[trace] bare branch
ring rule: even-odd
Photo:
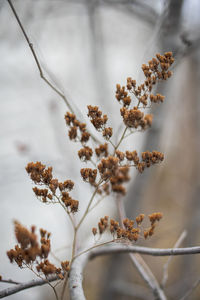
[[[198,278],[192,286],[192,287],[183,297],[182,296],[180,300],[185,300],[191,295],[194,290],[200,283],[200,278]]]
[[[19,292],[23,290],[38,286],[45,285],[43,284],[48,284],[50,282],[55,281],[60,279],[57,275],[53,275],[48,277],[48,281],[44,279],[36,279],[29,281],[25,283],[21,283],[16,285],[15,287],[11,287],[0,291],[0,298],[4,298],[11,295]]]
[[[137,253],[145,255],[156,256],[167,256],[184,255],[199,254],[200,252],[200,246],[193,247],[177,248],[169,248],[165,249],[157,248],[151,248],[147,247],[135,246],[121,244],[119,245],[109,246],[100,248],[95,250],[91,252],[90,256],[90,260],[98,256],[116,254],[123,253],[121,254],[128,253]]]
[[[145,247],[133,246],[123,245],[121,244],[119,245],[103,247],[101,249],[97,249],[93,251],[89,254],[84,254],[75,258],[71,266],[70,274],[69,278],[70,300],[86,300],[83,289],[82,284],[83,277],[82,273],[87,261],[101,255],[115,254],[118,253],[137,253],[156,256],[163,256],[191,254],[195,254],[200,253],[200,247],[177,248],[161,249],[151,248]],[[137,256],[136,262],[137,261],[138,268],[142,268],[141,273],[146,274],[146,280],[153,290],[154,294],[157,298],[155,299],[166,299],[166,297],[161,289],[158,284],[159,283],[155,284],[156,280],[153,276],[150,275],[141,263]]]
[[[152,272],[148,266],[139,254],[129,254],[129,256],[139,272],[142,277],[147,284],[150,288],[153,293],[155,299],[158,300],[167,300],[167,299],[157,280]]]
[[[170,263],[172,259],[172,256],[170,256],[165,264],[163,268],[163,277],[161,286],[163,290],[164,286],[165,287],[168,277],[168,268]],[[185,238],[187,234],[188,233],[184,230],[176,242],[174,246],[174,248],[175,248],[179,247]]]
[[[17,21],[27,42],[31,51],[38,69],[40,74],[40,77],[56,92],[65,102],[71,112],[74,113],[72,108],[65,96],[64,94],[63,94],[53,85],[49,81],[44,75],[38,58],[34,49],[33,44],[29,39],[25,30],[14,7],[11,1],[12,0],[7,0]]]
[[[41,77],[51,89],[61,97],[64,101],[71,113],[75,114],[75,113],[71,105],[66,97],[63,92],[62,92],[53,84],[48,80],[44,74],[40,63],[37,55],[34,49],[33,43],[31,42],[17,13],[13,5],[11,0],[7,0],[8,4],[9,4],[14,15],[18,23],[27,42],[33,56]],[[99,144],[100,143],[98,139],[92,134],[90,132],[91,137],[93,140],[95,142]]]
[[[78,257],[73,262],[71,266],[69,278],[69,286],[70,296],[70,300],[86,300],[83,289],[82,284],[83,277],[82,274],[84,268],[88,260],[89,256],[88,254],[85,254]]]
[[[17,284],[22,284],[19,282],[15,281],[11,279],[2,279],[1,278],[0,283],[4,283]]]

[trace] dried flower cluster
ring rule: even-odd
[[[108,119],[107,115],[102,115],[102,111],[99,110],[98,106],[93,106],[89,105],[88,108],[88,117],[89,117],[91,122],[95,128],[96,130],[101,131],[104,138],[108,140],[112,135],[113,134],[112,129],[111,127],[106,127],[106,124]]]
[[[100,157],[107,157],[108,155],[108,144],[106,143],[104,144],[100,144],[99,147],[95,148],[95,152],[97,157],[99,158]]]
[[[145,81],[140,85],[136,86],[136,81],[129,77],[127,79],[127,83],[126,87],[119,84],[117,84],[116,89],[116,98],[123,106],[120,111],[122,117],[125,125],[129,128],[139,128],[144,130],[151,127],[153,118],[151,114],[144,114],[139,108],[140,103],[145,107],[147,106],[148,100],[152,103],[158,103],[164,101],[164,96],[160,94],[153,95],[151,92],[154,85],[160,80],[165,80],[171,77],[172,72],[167,69],[173,64],[174,60],[171,52],[167,52],[163,55],[157,54],[156,57],[149,61],[148,65],[144,64],[142,65],[142,69],[145,77]],[[135,96],[138,102],[137,105],[130,109],[131,99],[131,93]]]
[[[85,146],[86,147],[82,148],[78,151],[78,155],[81,160],[85,161],[90,160],[93,154],[93,150],[89,147]]]
[[[139,237],[140,237],[144,236],[145,240],[148,237],[152,236],[154,232],[156,224],[156,222],[160,221],[163,215],[159,212],[149,215],[149,219],[151,223],[151,227],[147,229],[143,229],[142,230],[141,225],[146,215],[142,214],[138,215],[135,220],[131,220],[127,218],[123,220],[123,227],[120,226],[118,221],[112,219],[111,218],[109,223],[109,218],[110,217],[106,216],[103,218],[101,218],[98,224],[98,229],[94,227],[93,229],[92,227],[92,232],[94,236],[99,232],[100,236],[102,234],[108,229],[115,239],[125,239],[131,241],[137,241]],[[134,224],[136,224],[135,228]]]
[[[122,152],[118,149],[119,145],[114,146],[111,139],[114,130],[110,127],[106,127],[108,116],[101,111],[98,106],[88,105],[88,117],[96,130],[102,132],[102,136],[114,147],[114,152],[110,151],[108,143],[101,144],[94,149],[86,144],[89,139],[84,140],[80,137],[79,140],[83,146],[78,152],[79,157],[83,162],[91,161],[96,168],[82,168],[80,172],[84,181],[88,182],[94,187],[98,189],[98,193],[103,193],[108,194],[112,191],[120,194],[125,195],[126,191],[124,185],[130,178],[128,174],[130,167],[134,166],[141,173],[150,166],[163,161],[164,155],[157,151],[147,151],[142,153],[140,159],[136,150]],[[142,102],[144,109],[147,105],[148,101],[156,103],[163,102],[165,97],[160,94],[152,95],[152,87],[160,80],[165,80],[173,75],[168,68],[173,64],[174,60],[171,52],[167,52],[163,55],[157,54],[156,57],[149,61],[147,65],[143,63],[142,68],[145,77],[145,81],[141,85],[137,86],[136,81],[131,78],[127,78],[127,85],[122,87],[117,83],[116,98],[123,106],[120,111],[125,126],[125,131],[129,130],[131,134],[133,129],[145,130],[152,126],[153,116],[150,114],[146,114],[138,107]],[[85,124],[80,123],[73,114],[67,113],[65,116],[66,123],[70,128],[71,131],[76,131],[76,133],[73,139],[77,141],[77,127],[80,132],[87,132]],[[132,108],[130,107],[132,100],[132,95],[136,98],[137,102]],[[69,134],[71,139],[72,135]],[[122,141],[125,136],[123,136]],[[96,158],[94,156],[95,152]]]
[[[139,102],[137,108],[141,102],[145,106],[147,106],[149,100],[156,103],[164,101],[164,96],[157,94],[155,97],[151,92],[154,85],[160,80],[165,80],[171,77],[172,73],[169,69],[172,64],[173,64],[174,60],[172,52],[166,52],[164,55],[156,54],[156,58],[152,58],[147,64],[142,64],[142,70],[145,77],[145,82],[140,85],[136,86],[136,81],[129,77],[127,79],[127,83],[126,87],[119,84],[117,84],[116,89],[116,98],[119,102],[123,104],[123,107],[128,107],[131,103],[131,98],[130,93],[134,94],[136,98],[137,98]],[[139,114],[139,112],[136,113]]]
[[[19,223],[20,222],[15,221],[14,226],[15,224],[15,234],[17,241],[19,245],[16,245],[15,248],[8,251],[7,255],[11,263],[16,262],[20,268],[27,267],[32,270],[34,264],[38,274],[41,273],[46,276],[53,274],[57,274],[61,280],[63,277],[62,273],[70,270],[63,266],[67,265],[68,266],[70,262],[64,262],[61,264],[61,268],[58,268],[48,261],[48,256],[51,248],[50,243],[50,234],[46,230],[40,229],[40,243],[38,242],[38,238],[35,232],[35,226],[32,226],[30,231]]]
[[[70,180],[67,180],[63,182],[59,182],[57,178],[53,178],[52,171],[52,167],[46,168],[47,167],[40,162],[36,162],[36,163],[31,162],[26,166],[26,170],[30,177],[34,182],[35,184],[40,185],[40,186],[44,184],[45,188],[38,188],[37,186],[33,188],[33,190],[36,196],[44,203],[62,203],[67,208],[69,213],[70,212],[75,213],[78,209],[79,201],[75,200],[70,197],[69,193],[73,188],[75,183]]]
[[[124,152],[117,150],[114,156],[103,157],[100,161],[101,162],[97,165],[97,169],[85,168],[81,168],[81,175],[84,181],[89,182],[92,186],[96,187],[97,185],[96,178],[97,180],[97,174],[99,174],[102,183],[107,183],[101,186],[104,188],[102,190],[99,186],[98,192],[102,194],[105,190],[106,185],[106,193],[110,194],[109,190],[121,194],[125,196],[126,190],[123,184],[130,180],[129,172],[130,166],[135,166],[141,174],[145,168],[147,168],[154,164],[159,163],[164,160],[164,156],[161,152],[155,151],[150,152],[150,151],[143,152],[141,160],[138,155],[136,150],[132,151],[128,151]]]
[[[114,156],[103,157],[100,161],[101,162],[97,165],[97,169],[85,168],[81,168],[81,175],[84,181],[88,182],[93,186],[97,186],[96,178],[98,173],[100,177],[102,182],[110,183],[111,191],[119,193],[123,195],[127,192],[123,184],[130,180],[129,172],[130,166],[135,166],[141,174],[147,166],[147,168],[152,165],[160,162],[164,160],[164,156],[161,152],[155,151],[152,152],[148,151],[144,152],[143,151],[141,161],[138,155],[136,150],[132,151],[128,151],[124,152],[117,150]],[[99,150],[102,148],[98,148],[98,154],[105,153],[103,147],[103,151]],[[104,146],[103,144],[99,146]],[[99,187],[99,191],[101,190]],[[130,163],[133,162],[133,164]]]
[[[148,114],[144,115],[144,113],[136,107],[133,108],[128,110],[126,107],[122,107],[120,111],[122,117],[125,125],[130,128],[134,128],[136,129],[140,127],[140,128],[144,130],[150,127],[151,127],[153,118],[151,114]]]
[[[65,117],[66,125],[70,127],[68,134],[70,139],[75,141],[77,140],[82,142],[83,143],[87,142],[89,140],[90,136],[86,129],[86,124],[84,123],[79,122],[76,118],[76,117],[73,113],[67,112],[65,115]]]
[[[155,226],[156,226],[156,222],[159,222],[163,216],[163,214],[159,212],[155,213],[154,213],[148,216],[151,223],[151,224],[150,228],[146,229],[143,234],[145,239],[146,239],[154,234]]]
[[[80,170],[81,174],[81,175],[84,181],[89,182],[91,185],[96,186],[96,182],[97,170],[95,169],[87,168],[83,168]]]

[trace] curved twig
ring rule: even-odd
[[[33,43],[31,42],[17,13],[14,6],[13,5],[11,0],[7,0],[8,4],[9,4],[14,15],[23,34],[28,45],[30,49],[36,64],[39,72],[40,76],[53,91],[62,98],[67,106],[71,113],[75,114],[75,113],[71,105],[63,92],[60,91],[55,85],[56,84],[51,83],[44,74],[40,63],[37,55],[34,49]],[[90,135],[91,137],[95,143],[100,144],[100,142],[91,132]]]
[[[128,253],[137,253],[145,255],[156,256],[168,256],[183,255],[200,254],[200,246],[193,247],[177,248],[169,248],[165,249],[157,248],[153,248],[137,246],[133,246],[120,244],[114,246],[110,246],[104,247],[95,250],[90,253],[90,259],[92,259],[98,256],[116,254],[123,253],[121,254]]]
[[[18,282],[11,279],[0,279],[0,283],[7,283],[14,284],[17,285],[22,283],[20,282]]]
[[[36,279],[29,281],[25,283],[21,283],[16,285],[16,286],[8,288],[5,289],[0,291],[0,298],[4,298],[11,295],[30,288],[43,285],[48,283],[49,282],[55,281],[60,279],[57,275],[53,275],[48,277],[48,281],[43,279]]]

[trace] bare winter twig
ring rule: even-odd
[[[62,98],[70,111],[70,112],[74,114],[74,111],[71,105],[63,92],[60,91],[54,84],[50,82],[44,74],[40,63],[37,55],[34,49],[33,43],[31,42],[17,13],[16,10],[13,5],[11,0],[7,0],[16,19],[18,23],[27,42],[33,56],[38,69],[40,74],[40,76],[53,91]],[[99,141],[94,135],[90,133],[91,137],[92,138],[94,142],[99,143]]]
[[[83,275],[82,277],[83,270],[88,260],[88,254],[85,254],[81,256],[80,255],[77,259],[76,258],[71,266],[71,267],[69,279],[69,283],[70,299],[73,300],[86,300],[83,289],[82,285]]]
[[[152,272],[148,266],[140,255],[136,253],[137,254],[130,253],[129,256],[131,260],[139,272],[143,279],[147,284],[151,290],[155,298],[155,299],[160,300],[167,300],[167,299],[157,280]]]
[[[8,288],[5,289],[0,291],[0,298],[4,298],[16,293],[17,293],[26,289],[28,289],[34,287],[43,285],[49,283],[47,282],[52,282],[57,280],[60,279],[57,275],[53,275],[48,277],[48,281],[43,279],[36,279],[23,283],[17,284],[16,286]]]
[[[117,245],[110,247],[101,248],[91,252],[90,256],[90,260],[98,256],[114,254],[121,253],[137,253],[145,255],[158,256],[167,256],[184,255],[199,254],[200,252],[200,246],[193,247],[177,248],[166,248],[168,249],[153,248],[137,246],[133,246],[120,244],[121,245]]]
[[[189,289],[183,297],[182,296],[180,300],[186,300],[193,292],[200,283],[200,278],[198,278],[194,283],[191,288],[192,289]]]
[[[165,286],[168,278],[168,268],[172,258],[172,256],[170,256],[165,264],[163,268],[163,275],[162,284],[161,282],[162,290]],[[185,238],[187,234],[188,233],[184,230],[178,239],[174,246],[174,248],[175,248],[179,247],[182,242]]]

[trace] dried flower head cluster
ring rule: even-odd
[[[157,94],[154,96],[151,92],[155,84],[160,80],[166,80],[171,77],[172,73],[169,69],[172,64],[173,64],[174,60],[172,52],[166,52],[164,55],[156,54],[156,58],[152,58],[147,64],[142,64],[142,70],[144,74],[145,78],[144,83],[137,86],[136,81],[129,77],[127,79],[127,83],[126,87],[119,84],[117,84],[116,89],[116,99],[125,107],[129,107],[131,103],[132,99],[131,98],[131,94],[135,95],[139,102],[137,108],[141,102],[145,106],[147,106],[149,100],[156,103],[164,101],[164,96]]]
[[[102,157],[107,157],[108,155],[108,143],[103,143],[105,144],[101,144],[97,147],[95,149],[96,156],[99,158]]]
[[[119,158],[115,156],[110,156],[106,158],[102,158],[99,164],[98,165],[98,169],[102,179],[105,182],[109,182],[112,191],[123,195],[126,193],[126,189],[123,185],[124,183],[129,181],[130,180],[129,173],[129,167],[126,165],[122,166],[121,167]]]
[[[61,268],[58,268],[51,263],[47,259],[51,249],[50,242],[50,233],[43,229],[40,229],[40,243],[38,242],[38,238],[35,232],[36,229],[35,226],[32,226],[30,231],[19,223],[20,222],[15,221],[14,226],[15,224],[15,234],[18,244],[15,248],[8,251],[7,255],[11,263],[16,262],[21,269],[26,267],[32,270],[34,265],[37,272],[47,276],[51,274],[57,274],[62,280],[63,276],[62,273],[70,270],[63,267],[62,264],[64,265],[64,261],[61,265]],[[68,264],[69,266],[69,261]]]
[[[153,117],[151,114],[146,114],[146,115],[140,110],[136,107],[135,107],[132,109],[127,109],[126,107],[122,107],[120,111],[122,117],[125,125],[129,128],[136,128],[134,129],[140,128],[144,130],[149,128],[152,125]]]
[[[143,152],[140,159],[136,150],[132,151],[128,151],[124,152],[117,150],[114,156],[103,157],[97,166],[97,169],[85,168],[81,168],[81,175],[84,181],[89,182],[92,186],[97,187],[98,184],[96,180],[98,174],[101,180],[101,184],[98,188],[98,193],[102,194],[103,193],[110,194],[111,191],[125,196],[126,190],[123,184],[130,180],[129,171],[132,166],[136,167],[141,174],[144,170],[152,165],[159,163],[164,160],[164,156],[161,152],[155,151],[150,152],[150,151]]]
[[[38,188],[37,186],[33,188],[35,195],[44,203],[61,203],[67,208],[69,212],[75,213],[78,209],[79,201],[72,199],[69,193],[73,188],[75,183],[70,180],[67,180],[63,182],[59,182],[57,178],[53,178],[52,171],[52,167],[47,167],[40,162],[35,163],[31,162],[26,166],[26,170],[35,184],[45,186],[45,188]]]
[[[164,158],[164,156],[161,152],[155,151],[150,152],[150,151],[143,152],[140,159],[136,150],[132,151],[126,151],[124,152],[117,150],[114,156],[112,155],[102,158],[98,164],[96,169],[86,168],[81,168],[81,175],[84,181],[89,182],[92,186],[96,187],[98,185],[96,180],[98,175],[99,175],[103,188],[105,188],[105,182],[107,187],[111,187],[106,189],[106,192],[111,191],[124,195],[127,192],[123,184],[130,180],[129,172],[129,168],[133,166],[137,168],[141,174],[144,170],[152,165],[162,162]],[[100,148],[97,148],[99,152],[98,153],[99,157],[101,153],[106,153],[103,151],[101,152]],[[99,186],[98,192],[102,193],[103,191]],[[104,146],[103,144],[99,146]]]
[[[82,148],[78,151],[78,155],[81,160],[86,161],[90,160],[93,154],[93,151],[90,147],[86,146],[83,148]]]
[[[152,236],[154,232],[156,224],[156,222],[160,221],[163,215],[159,212],[149,215],[149,219],[151,223],[151,224],[150,228],[146,229],[142,229],[141,225],[146,215],[142,214],[138,215],[135,220],[130,220],[129,218],[125,218],[123,221],[123,227],[120,226],[118,221],[112,219],[111,218],[109,223],[109,218],[110,217],[106,216],[103,218],[101,218],[98,224],[98,230],[96,227],[92,228],[92,232],[94,236],[98,233],[101,235],[102,234],[107,230],[113,235],[114,239],[123,239],[136,242],[139,238],[143,236],[145,239],[148,237]]]
[[[80,170],[81,174],[81,175],[84,181],[89,182],[91,185],[96,186],[96,179],[97,173],[97,169],[85,168],[83,168]]]
[[[164,102],[164,96],[160,94],[153,95],[151,92],[154,86],[157,82],[161,80],[165,80],[171,77],[172,73],[169,69],[172,64],[173,64],[174,60],[172,56],[172,52],[167,52],[163,55],[157,54],[156,57],[149,61],[148,65],[143,63],[142,68],[145,78],[144,82],[140,85],[136,86],[136,81],[129,77],[127,79],[127,83],[126,87],[119,84],[117,84],[116,89],[116,98],[123,106],[120,111],[122,117],[125,125],[129,128],[141,129],[144,130],[151,127],[153,118],[151,114],[144,114],[139,108],[140,102],[145,108],[149,102],[154,103]],[[133,94],[137,100],[137,105],[134,105],[133,108],[129,108],[132,101],[131,96]]]
[[[104,138],[108,140],[112,135],[113,134],[112,129],[111,127],[106,127],[106,125],[108,118],[106,114],[104,115],[102,115],[102,111],[100,111],[98,106],[93,106],[89,105],[88,108],[88,117],[89,117],[91,122],[95,128],[96,130],[101,131]]]
[[[84,162],[91,161],[96,168],[82,168],[80,172],[84,181],[88,182],[94,187],[98,189],[98,193],[104,193],[108,194],[112,191],[124,195],[126,192],[124,185],[130,178],[128,173],[130,167],[135,167],[141,174],[147,168],[155,164],[163,161],[164,156],[161,152],[155,151],[147,151],[142,153],[140,159],[136,150],[123,152],[118,149],[120,144],[126,136],[124,134],[117,145],[115,146],[111,140],[113,133],[113,128],[107,126],[108,116],[101,111],[98,106],[88,105],[88,117],[96,130],[101,132],[103,137],[109,142],[100,144],[94,150],[91,146],[87,145],[88,139],[84,140],[80,137],[79,140],[83,146],[78,152],[78,156]],[[131,78],[127,78],[127,85],[122,87],[117,83],[116,98],[123,106],[120,111],[125,127],[124,133],[127,131],[131,135],[133,129],[145,130],[152,126],[153,116],[150,114],[145,114],[139,106],[142,104],[144,109],[148,103],[155,103],[164,102],[164,97],[160,94],[152,95],[152,87],[159,81],[168,79],[172,74],[169,68],[173,63],[174,59],[171,52],[167,52],[163,55],[157,54],[156,58],[152,58],[147,64],[143,64],[142,68],[145,78],[144,83],[137,85],[135,80]],[[65,116],[66,123],[71,129],[77,132],[77,128],[86,132],[86,126],[76,120],[76,116],[68,112]],[[134,96],[137,102],[130,108]],[[114,151],[111,151],[111,146],[114,147]],[[74,135],[77,139],[77,134]]]
[[[76,117],[73,113],[67,112],[65,115],[65,117],[66,125],[70,127],[68,133],[70,140],[79,141],[80,141],[83,143],[87,142],[89,140],[90,136],[90,135],[86,129],[86,124],[84,123],[79,122]]]
[[[120,161],[125,163],[125,166],[135,166],[141,174],[144,170],[144,169],[150,167],[150,166],[161,162],[162,160],[163,162],[164,157],[163,153],[156,151],[151,151],[153,152],[148,151],[142,152],[141,157],[141,159],[140,159],[136,150],[132,151],[127,151],[124,153],[120,151],[116,151],[116,154]],[[131,163],[132,161],[133,165]]]
[[[159,212],[151,214],[148,216],[151,223],[151,224],[150,228],[149,228],[145,230],[144,230],[143,234],[145,239],[146,239],[154,234],[155,226],[156,226],[156,222],[159,222],[163,216],[163,214]]]

